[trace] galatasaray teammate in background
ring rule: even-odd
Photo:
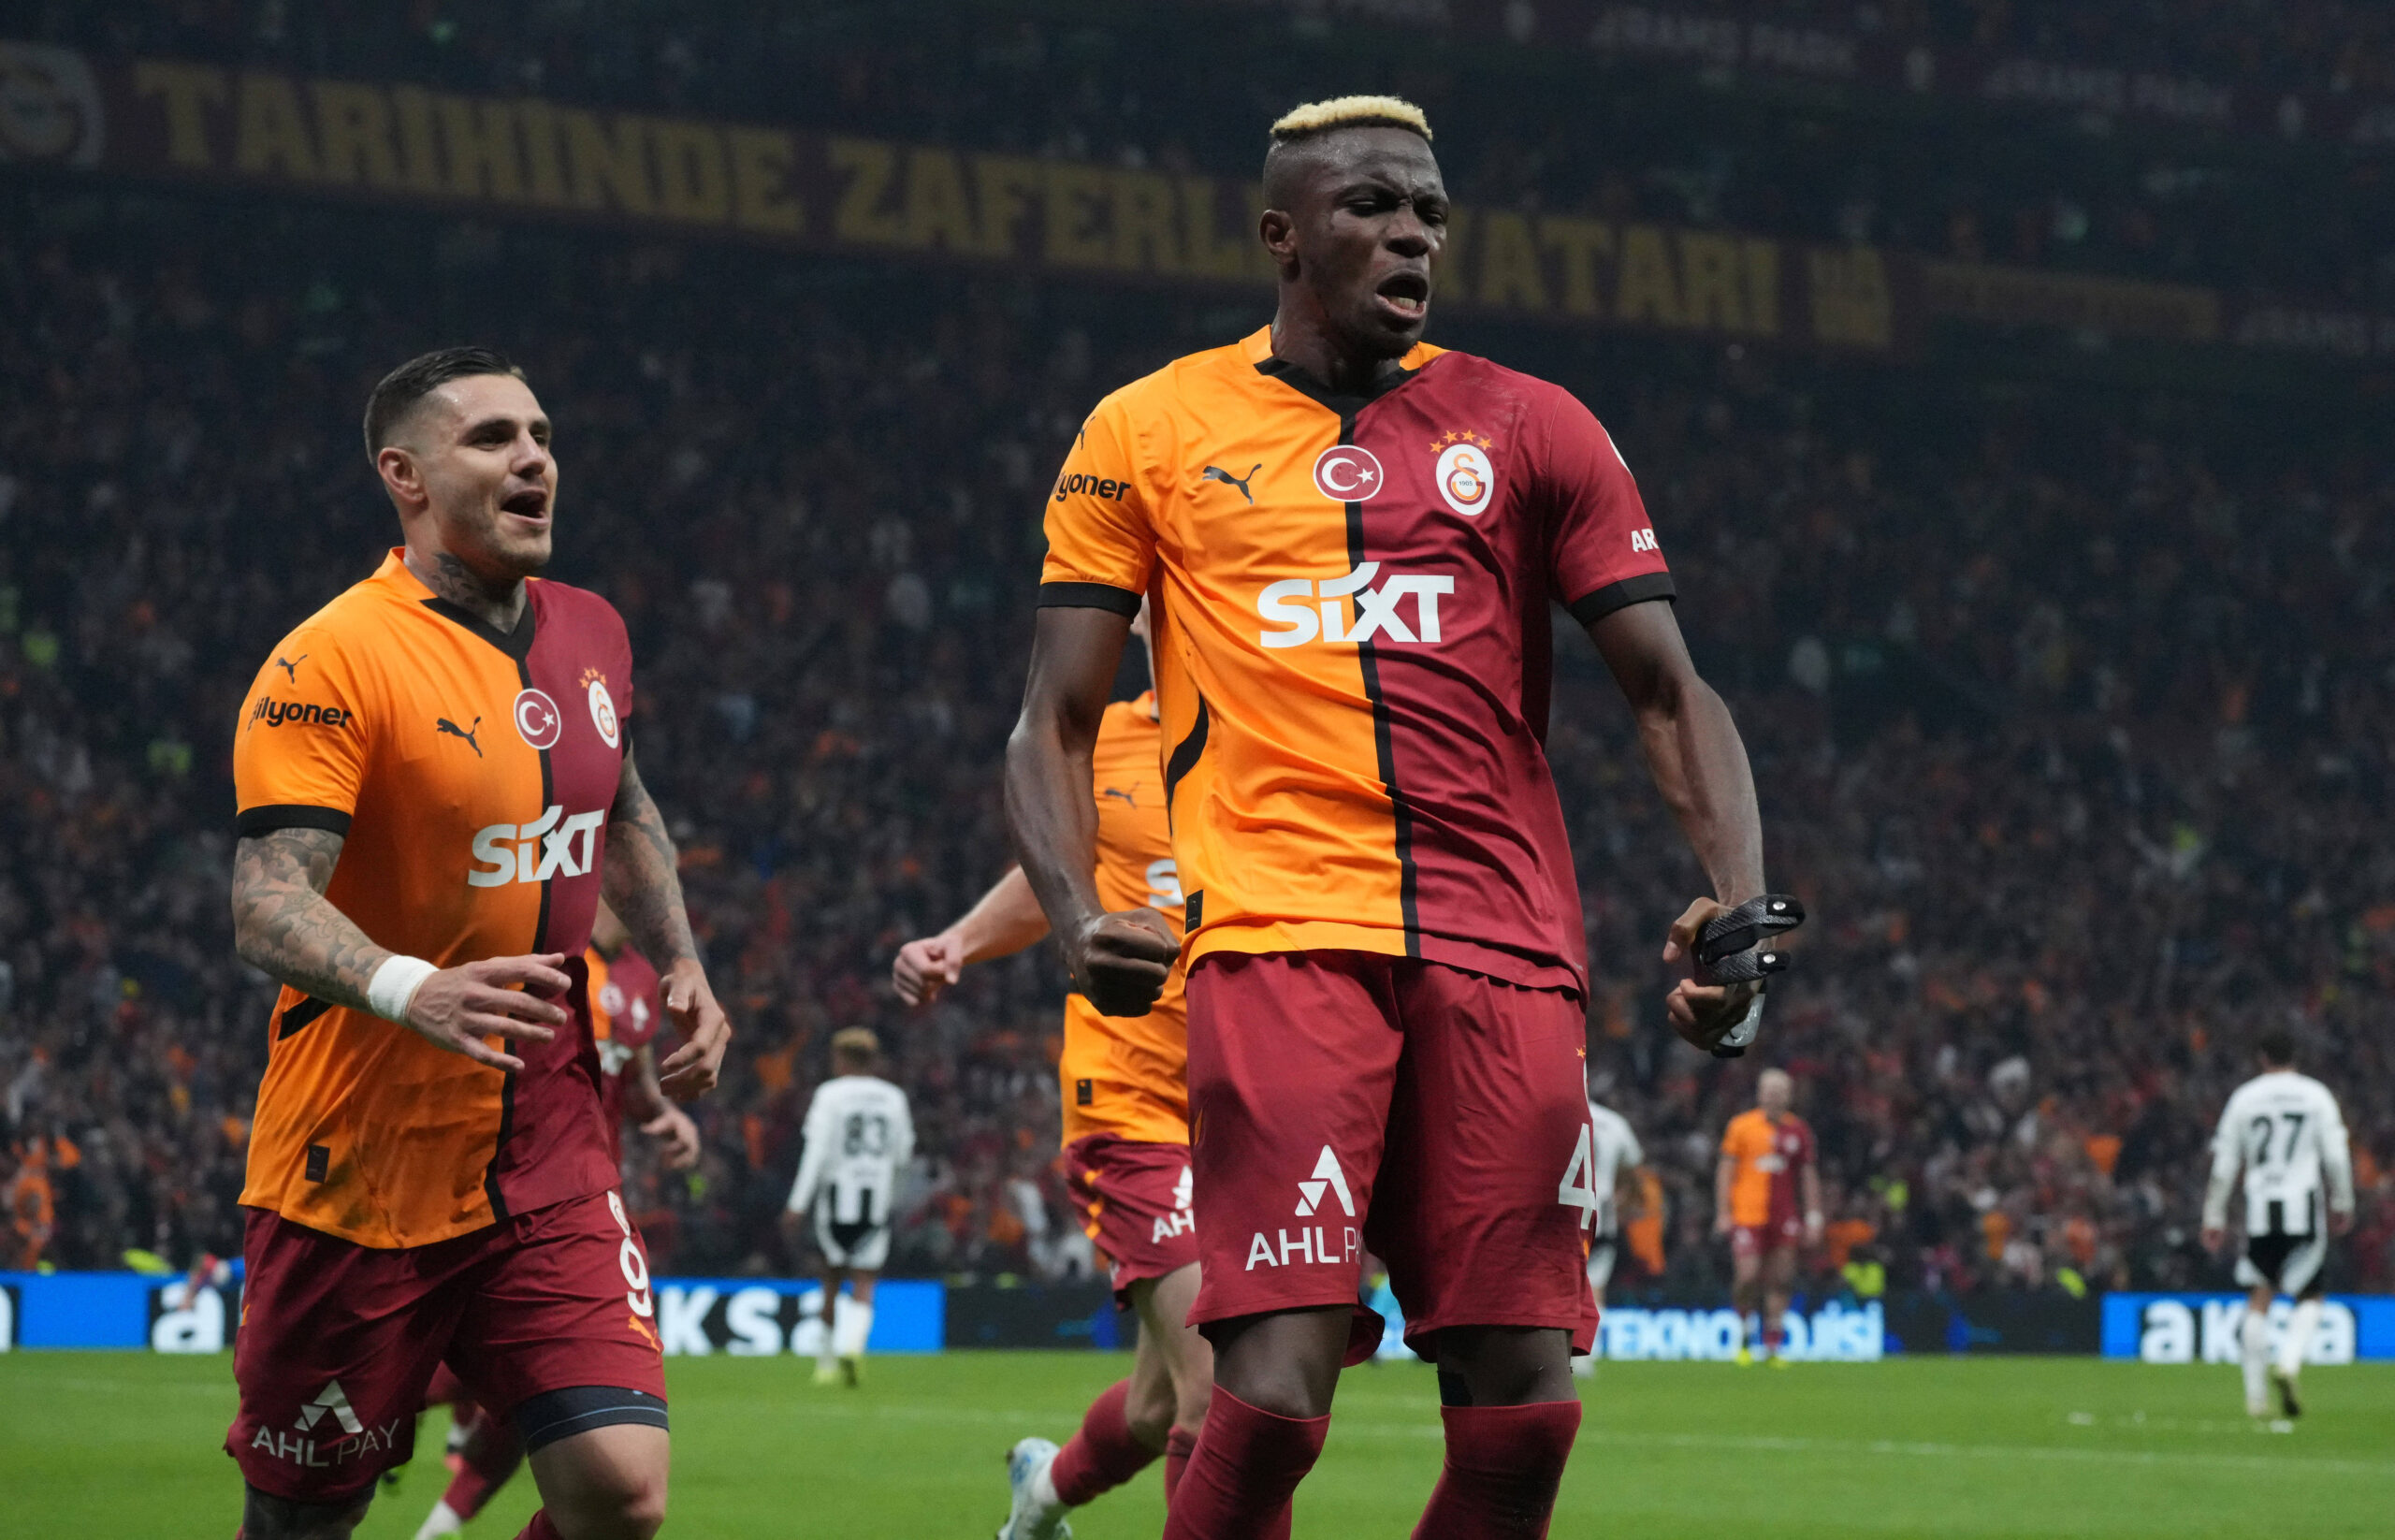
[[[651,1535],[663,1518],[668,1465],[664,1385],[646,1259],[621,1202],[601,1098],[585,948],[602,893],[665,969],[664,1008],[686,1040],[660,1068],[665,1092],[686,1099],[712,1087],[729,1032],[696,956],[665,828],[633,764],[631,661],[621,618],[594,594],[532,578],[550,559],[558,475],[548,420],[520,374],[495,353],[454,348],[413,359],[377,385],[365,414],[368,451],[399,516],[405,545],[279,643],[259,675],[234,745],[239,814],[232,904],[240,955],[282,981],[249,1153],[243,1314],[235,1359],[240,1406],[225,1443],[247,1481],[243,1540],[347,1536],[363,1516],[379,1472],[408,1458],[428,1381],[445,1358],[481,1404],[515,1424],[544,1501],[522,1540],[613,1540]]]
[[[1065,1170],[1085,1232],[1107,1259],[1118,1304],[1133,1308],[1140,1326],[1133,1373],[1094,1401],[1078,1433],[1062,1450],[1046,1439],[1023,1439],[1009,1457],[1013,1508],[997,1540],[1044,1540],[1059,1532],[1061,1514],[1129,1479],[1161,1453],[1168,1504],[1203,1421],[1212,1387],[1212,1352],[1187,1316],[1199,1286],[1184,1088],[1187,1049],[1182,969],[1176,964],[1147,1015],[1106,1017],[1081,993],[1067,997],[1060,1071]],[[1177,940],[1182,932],[1183,902],[1162,792],[1162,746],[1154,691],[1105,706],[1093,748],[1096,892],[1108,910],[1153,913]],[[1018,866],[944,932],[903,946],[893,965],[893,985],[907,1004],[925,1003],[956,981],[965,965],[1023,951],[1050,934],[1046,916]],[[1149,632],[1143,608],[1130,629],[1145,645]]]
[[[1111,906],[1097,887],[1092,756],[1130,618],[1150,599],[1167,803],[1187,920],[1188,1082],[1201,1284],[1192,1313],[1215,1347],[1215,1395],[1169,1511],[1170,1540],[1249,1540],[1276,1527],[1322,1446],[1339,1371],[1379,1343],[1381,1321],[1356,1303],[1364,1248],[1386,1259],[1414,1346],[1438,1362],[1447,1460],[1417,1533],[1425,1537],[1542,1534],[1580,1417],[1568,1355],[1588,1345],[1596,1315],[1583,1262],[1594,1196],[1566,1187],[1584,1141],[1585,937],[1561,810],[1543,749],[1550,672],[1549,605],[1560,601],[1590,633],[1634,710],[1647,761],[1713,887],[1676,923],[1665,958],[1686,956],[1711,917],[1763,892],[1761,833],[1748,762],[1726,709],[1693,672],[1668,602],[1675,590],[1632,477],[1592,415],[1557,386],[1421,341],[1448,208],[1426,122],[1411,104],[1374,96],[1302,107],[1273,126],[1259,233],[1280,274],[1273,324],[1230,345],[1183,358],[1108,397],[1083,425],[1047,507],[1049,545],[1023,710],[1009,748],[1008,799],[1016,848],[1077,986],[1110,1017],[1151,1010],[1183,950],[1154,912]],[[1688,979],[1667,1005],[1681,1036],[1710,1048],[1749,1018],[1753,988]]]
[[[1716,1174],[1716,1231],[1730,1238],[1733,1259],[1733,1304],[1742,1322],[1758,1317],[1761,1355],[1777,1368],[1786,1366],[1779,1355],[1785,1314],[1792,1300],[1798,1249],[1820,1244],[1824,1221],[1813,1137],[1806,1122],[1792,1111],[1793,1082],[1786,1072],[1773,1068],[1758,1077],[1757,1106],[1733,1118],[1724,1131]],[[1745,1366],[1754,1361],[1753,1350],[1742,1340],[1735,1360]]]

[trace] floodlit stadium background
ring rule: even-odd
[[[1424,103],[1459,209],[1430,336],[1561,382],[1605,420],[1640,481],[1682,589],[1681,619],[1755,754],[1776,879],[1818,916],[1767,1031],[1821,1139],[1833,1222],[1802,1305],[1814,1358],[2053,1352],[2227,1364],[2226,1268],[2194,1242],[2205,1138],[2256,1029],[2286,1024],[2347,1110],[2363,1200],[2356,1233],[2333,1251],[2328,1358],[2395,1358],[2395,1062],[2385,1025],[2394,966],[2395,472],[2384,432],[2395,372],[2395,26],[2376,7],[1925,1],[1694,7],[1531,3],[931,4],[902,7],[525,3],[468,8],[221,3],[19,7],[0,57],[0,1345],[218,1347],[230,1293],[186,1300],[175,1280],[198,1256],[239,1252],[235,1201],[269,992],[230,954],[228,735],[261,650],[370,564],[392,522],[354,443],[363,392],[392,362],[443,341],[486,340],[520,358],[560,429],[560,576],[606,593],[633,628],[645,773],[682,844],[694,916],[739,1035],[689,1179],[635,1164],[627,1189],[694,1352],[787,1353],[805,1265],[775,1226],[831,1030],[864,1022],[890,1043],[923,1139],[893,1270],[924,1282],[882,1315],[877,1350],[1104,1346],[1117,1333],[1052,1170],[1057,968],[1046,952],[986,967],[920,1016],[890,996],[890,952],[957,913],[1004,865],[994,765],[1019,694],[1047,482],[1088,406],[1135,373],[1260,325],[1270,306],[1249,232],[1263,123],[1305,96],[1387,88]],[[1709,1236],[1711,1147],[1752,1081],[1676,1044],[1655,944],[1694,879],[1594,656],[1566,636],[1552,750],[1582,870],[1597,981],[1589,1041],[1599,1093],[1637,1126],[1658,1175],[1616,1286],[1607,1347],[1623,1358],[1710,1358],[1727,1258]],[[1770,1435],[1739,1398],[1607,1372],[1590,1404],[1663,1386],[1698,1425]],[[2234,1419],[2226,1367],[2148,1380],[2184,1420]],[[2395,1381],[2323,1377],[2385,1441]],[[211,1491],[210,1410],[159,1449]],[[1001,1372],[975,1367],[1003,1446]]]

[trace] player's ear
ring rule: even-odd
[[[406,449],[397,444],[386,444],[377,452],[375,465],[379,475],[391,498],[404,512],[425,506],[428,500],[421,473],[413,455]]]
[[[1258,232],[1263,244],[1272,256],[1283,277],[1295,277],[1298,266],[1298,245],[1296,222],[1292,214],[1282,209],[1266,209],[1259,218]]]

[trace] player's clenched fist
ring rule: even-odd
[[[1163,917],[1152,908],[1105,913],[1090,922],[1067,943],[1066,960],[1071,979],[1103,1016],[1134,1017],[1147,1014],[1159,995],[1181,950]]]
[[[959,981],[965,959],[964,942],[952,935],[944,934],[909,941],[900,949],[893,966],[893,988],[903,1002],[911,1007],[928,1004]]]
[[[1662,958],[1667,963],[1685,963],[1691,974],[1675,986],[1666,1000],[1666,1014],[1677,1035],[1693,1046],[1709,1051],[1719,1046],[1724,1036],[1745,1020],[1759,987],[1753,982],[1709,984],[1697,981],[1696,946],[1705,926],[1726,910],[1724,906],[1710,897],[1694,900],[1670,929]]]
[[[660,1088],[675,1101],[689,1101],[710,1091],[718,1083],[719,1066],[731,1036],[728,1019],[716,999],[698,961],[686,957],[674,963],[663,978],[662,996],[668,1017],[686,1041],[658,1066]]]
[[[437,1046],[506,1071],[522,1070],[521,1059],[492,1048],[481,1039],[492,1036],[546,1043],[570,1019],[568,1010],[552,996],[563,996],[571,983],[562,970],[563,953],[486,959],[432,972],[418,985],[407,1004],[403,1024]]]

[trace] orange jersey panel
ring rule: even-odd
[[[349,589],[286,637],[259,674],[235,736],[234,775],[244,837],[298,826],[340,833],[345,840],[325,897],[379,945],[445,966],[498,955],[565,952],[569,977],[580,974],[620,758],[621,713],[630,711],[630,656],[612,609],[580,590],[539,583],[515,637],[501,637],[435,599],[393,553],[373,576]],[[415,1246],[467,1232],[513,1213],[613,1184],[598,1109],[596,1056],[579,978],[572,1000],[582,1016],[548,1045],[515,1045],[528,1068],[509,1076],[436,1048],[407,1028],[283,988],[272,1014],[242,1202],[367,1246]]]
[[[1082,995],[1068,995],[1060,1063],[1064,1143],[1101,1132],[1147,1142],[1186,1143],[1186,1025],[1183,966],[1176,964],[1154,1008],[1144,1018],[1102,1017]],[[1162,789],[1162,734],[1153,691],[1107,707],[1094,750],[1094,786],[1097,813],[1096,887],[1109,911],[1148,907],[1163,915],[1178,937],[1183,929],[1183,904]]]
[[[1189,965],[1214,951],[1346,950],[1422,956],[1531,986],[1585,989],[1585,939],[1561,812],[1544,754],[1553,601],[1587,619],[1672,589],[1633,483],[1595,419],[1561,390],[1469,356],[1419,345],[1367,397],[1330,397],[1271,357],[1267,331],[1241,343],[1185,357],[1105,399],[1083,427],[1049,501],[1041,603],[1132,610],[1148,596],[1165,747],[1165,788],[1187,910]]]
[[[1804,1122],[1791,1113],[1775,1122],[1758,1107],[1735,1116],[1725,1129],[1720,1148],[1734,1162],[1731,1194],[1731,1222],[1742,1226],[1763,1226],[1787,1219],[1799,1212],[1796,1191],[1797,1173],[1812,1159],[1812,1139]]]

